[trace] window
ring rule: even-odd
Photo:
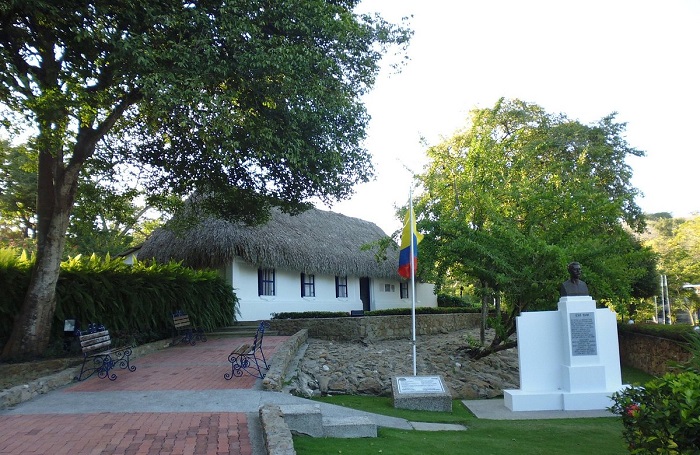
[[[309,274],[301,273],[301,297],[315,297],[315,277],[313,274]]]
[[[395,285],[391,284],[385,284],[384,287],[384,292],[395,292]]]
[[[336,292],[336,298],[347,298],[348,296],[347,276],[335,276]]]
[[[262,268],[258,270],[258,292],[259,296],[275,296],[275,270],[272,268]]]
[[[409,297],[408,292],[408,282],[401,282],[400,285],[400,298],[402,299],[406,299]]]

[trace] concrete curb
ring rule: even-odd
[[[268,455],[296,455],[293,443],[292,435],[286,423],[280,407],[276,405],[267,404],[262,406],[259,411],[259,414],[262,428],[266,451]]]
[[[4,409],[32,399],[38,396],[73,383],[75,377],[80,373],[80,358],[76,358],[78,365],[53,374],[30,381],[25,384],[13,387],[0,392],[0,409]],[[141,356],[166,348],[171,344],[166,340],[160,340],[155,342],[149,343],[132,348],[132,358],[136,359]]]
[[[284,383],[285,374],[290,364],[295,357],[299,349],[308,339],[308,329],[302,329],[280,344],[270,360],[271,365],[262,382],[262,386],[263,390],[272,391],[283,391]]]

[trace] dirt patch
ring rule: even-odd
[[[0,363],[0,390],[5,390],[18,385],[22,385],[37,379],[53,374],[80,364],[81,359],[75,358],[58,358],[56,359],[50,359],[19,363]]]

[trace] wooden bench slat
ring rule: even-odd
[[[96,338],[105,337],[109,337],[109,332],[106,330],[102,331],[92,333],[88,333],[80,335],[80,340],[83,341],[91,340]]]
[[[250,347],[252,347],[248,344],[244,344],[240,346],[233,351],[232,350],[232,354],[241,354],[248,353],[249,350],[250,352]]]
[[[108,347],[111,345],[111,340],[107,340],[102,342],[83,346],[83,352],[89,352]]]

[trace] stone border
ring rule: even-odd
[[[262,428],[265,447],[267,455],[297,455],[293,445],[293,440],[291,432],[278,405],[267,404],[262,406],[259,410],[260,421]]]
[[[323,340],[364,342],[395,339],[410,338],[412,334],[411,315],[388,315],[386,316],[369,316],[334,318],[271,319],[269,323],[271,329],[282,335],[290,336],[304,329],[308,329],[309,337]],[[481,313],[450,313],[446,314],[416,314],[416,336],[443,334],[465,329],[472,329],[479,328],[481,323]]]
[[[263,390],[272,391],[282,391],[284,386],[284,380],[286,371],[302,345],[308,341],[308,329],[302,329],[290,337],[281,344],[275,352],[271,359],[271,365],[262,382],[262,386]]]

